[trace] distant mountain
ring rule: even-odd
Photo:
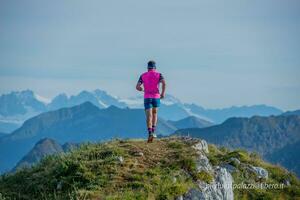
[[[91,92],[87,91],[83,91],[81,92],[77,95],[73,95],[69,97],[65,94],[64,93],[60,94],[54,98],[50,104],[48,104],[48,110],[53,110],[65,107],[70,107],[78,105],[88,101],[100,108],[106,108],[112,105],[117,107],[124,108],[126,107],[126,104],[122,102],[116,97],[111,96],[106,92],[98,89]]]
[[[0,138],[7,135],[8,134],[4,133],[0,132]]]
[[[282,166],[284,166],[288,169],[294,172],[300,177],[300,159],[299,155],[300,151],[300,141],[297,141],[297,142],[287,145],[280,149],[272,153],[268,154],[265,156],[266,160],[268,160],[276,164],[278,164]]]
[[[142,109],[122,109],[112,106],[106,109],[100,109],[91,103],[87,102],[77,106],[57,110],[44,113],[25,121],[21,128],[8,135],[0,138],[0,163],[4,163],[0,165],[0,171],[8,170],[30,150],[36,142],[42,138],[49,137],[55,139],[60,143],[105,140],[115,137],[126,138],[141,138],[146,137],[145,119],[144,110]],[[173,132],[177,129],[173,125],[164,120],[160,120],[158,126],[157,133],[165,135]]]
[[[190,116],[178,121],[167,121],[172,124],[177,128],[179,129],[190,128],[201,128],[208,127],[214,125],[210,122],[206,121],[202,119],[200,119],[194,116]]]
[[[161,105],[159,113],[161,117],[167,120],[177,121],[185,118],[190,116],[194,116],[201,119],[217,124],[224,122],[227,119],[233,117],[250,117],[258,115],[259,116],[265,116],[278,115],[282,113],[283,111],[277,108],[265,105],[241,106],[242,107],[233,106],[228,108],[220,109],[206,109],[198,105],[194,104],[190,104],[184,103],[175,97],[171,95],[167,95],[164,99],[161,100]],[[124,99],[119,100],[124,103],[131,108],[143,108],[143,97],[139,96],[140,97]]]
[[[66,143],[62,145],[62,150],[63,148],[64,152],[67,152],[75,149],[79,147],[80,145],[80,143],[76,143],[66,142]]]
[[[87,91],[85,90],[76,95],[71,95],[70,97],[63,93],[59,94],[51,100],[45,98],[37,94],[30,90],[27,90],[19,92],[13,92],[6,94],[0,96],[0,131],[7,132],[12,132],[21,126],[24,121],[43,112],[55,110],[62,108],[75,106],[88,101],[101,109],[106,108],[112,105],[121,108],[143,108],[143,97],[139,96],[132,98],[124,99],[113,96],[102,90],[97,89],[93,91]],[[277,115],[282,113],[282,111],[276,108],[264,105],[247,106],[239,107],[233,107],[221,109],[206,109],[194,104],[185,104],[175,97],[171,95],[166,95],[166,97],[161,101],[160,116],[166,120],[171,120],[175,121],[183,119],[190,116],[194,116],[201,119],[215,123],[215,124],[220,123],[231,117],[250,117],[256,115],[264,116]]]
[[[64,151],[61,145],[54,140],[53,139],[45,138],[36,143],[32,150],[28,153],[19,161],[14,169],[14,172],[17,168],[18,169],[25,167],[29,167],[41,160],[44,157],[48,155],[51,155],[56,153],[60,153]]]
[[[231,118],[227,120],[223,123],[219,125],[213,126],[206,128],[183,129],[175,131],[178,134],[188,134],[193,137],[198,137],[203,138],[207,140],[212,143],[233,148],[244,148],[251,151],[256,151],[263,155],[265,155],[278,149],[280,149],[286,145],[291,144],[299,140],[300,140],[300,116],[280,116],[262,117],[256,116],[249,118]]]
[[[192,114],[188,112],[184,106],[184,104],[178,99],[171,95],[166,95],[166,97],[165,98],[161,100],[161,106],[159,110],[159,115],[166,120],[170,120],[177,121],[192,115]],[[124,99],[120,99],[120,101],[127,105],[130,108],[144,108],[143,102],[144,102],[143,96],[138,96],[134,98]]]
[[[12,92],[8,94],[4,94],[0,96],[0,131],[6,132],[10,132],[21,126],[21,125],[24,121],[25,120],[31,117],[47,110],[46,106],[43,102],[39,100],[39,96],[34,94],[33,92],[29,90],[24,90],[26,91],[16,92]]]
[[[234,106],[229,108],[219,109],[206,109],[195,104],[185,104],[184,106],[192,113],[199,116],[205,117],[206,119],[211,121],[215,123],[221,123],[225,121],[227,119],[233,117],[250,117],[258,115],[259,116],[266,116],[277,115],[282,114],[283,111],[277,108],[265,105],[242,106],[240,107]]]
[[[0,98],[0,115],[5,117],[15,115],[23,115],[27,113],[28,112],[37,112],[35,113],[46,111],[46,107],[44,103],[38,100],[32,91],[28,90],[24,90],[26,91],[16,92],[12,92],[8,94],[1,95]]]
[[[300,165],[299,158],[288,161],[277,159],[282,155],[287,154],[283,152],[293,151],[296,156],[299,152],[296,144],[300,141],[300,116],[292,115],[286,116],[282,116],[260,117],[256,116],[251,118],[231,118],[227,120],[222,124],[205,128],[183,129],[179,130],[174,134],[189,135],[193,137],[202,138],[212,143],[222,146],[233,148],[243,148],[251,151],[255,151],[266,158],[269,158],[273,162],[281,162],[282,166],[291,167],[287,162],[295,162]]]
[[[13,171],[26,167],[29,167],[37,163],[43,158],[49,155],[65,152],[69,152],[69,151],[79,147],[79,143],[66,143],[63,145],[61,145],[56,141],[52,139],[48,138],[43,138],[35,144],[33,148],[17,163],[16,167],[14,167]]]
[[[15,130],[21,126],[24,121],[43,112],[50,111],[66,107],[71,107],[83,103],[87,101],[91,102],[95,105],[100,108],[106,108],[112,105],[117,106],[121,108],[125,108],[126,104],[121,102],[118,98],[110,95],[106,92],[98,89],[90,92],[88,91],[82,91],[77,95],[73,95],[69,97],[63,93],[55,97],[52,101],[40,96],[32,91],[28,90],[17,92],[12,92],[8,94],[4,94],[0,96],[0,131],[7,132],[11,132]]]
[[[16,121],[12,120],[10,121],[6,119],[4,119],[0,117],[0,131],[3,132],[9,133],[13,131],[14,130],[15,130],[20,127],[22,122],[23,122],[23,120],[21,121]]]
[[[291,115],[296,115],[300,116],[300,110],[296,110],[294,111],[288,111],[283,113],[282,115],[286,116]]]

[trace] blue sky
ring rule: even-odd
[[[111,0],[63,1],[59,0],[43,1],[37,0],[17,1],[13,0],[7,1],[2,0],[0,4],[0,93],[29,88],[46,97],[51,97],[60,92],[75,94],[84,89],[91,90],[97,88],[104,89],[115,95],[124,97],[137,95],[134,87],[140,73],[144,72],[148,59],[154,59],[157,63],[158,69],[163,73],[168,83],[168,92],[187,102],[194,102],[205,107],[216,108],[238,105],[267,104],[284,109],[300,109],[300,103],[300,2],[296,0],[247,0],[243,1],[233,0],[220,1],[212,0],[199,1],[201,0],[181,1],[176,0],[152,1],[137,0],[119,1]]]

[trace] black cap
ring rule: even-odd
[[[148,69],[156,69],[156,65],[155,61],[152,60],[148,62]]]

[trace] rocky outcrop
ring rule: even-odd
[[[205,154],[209,153],[208,146],[207,142],[204,140],[199,140],[199,142],[194,145],[193,148],[200,152],[204,152]]]
[[[226,168],[218,166],[212,167],[207,156],[209,152],[207,142],[204,140],[200,140],[192,147],[196,149],[199,155],[198,159],[196,161],[196,165],[198,172],[204,171],[205,172],[213,175],[213,182],[207,183],[202,180],[197,181],[198,188],[190,189],[187,193],[182,196],[178,197],[178,199],[183,200],[233,200],[234,198],[232,185],[233,179],[231,175]]]
[[[261,167],[257,167],[253,166],[250,165],[249,169],[254,172],[257,176],[259,178],[268,179],[268,171],[265,169]]]

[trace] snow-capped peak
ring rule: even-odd
[[[45,97],[39,95],[35,93],[34,92],[34,96],[37,100],[46,104],[49,104],[51,101],[52,100]]]

